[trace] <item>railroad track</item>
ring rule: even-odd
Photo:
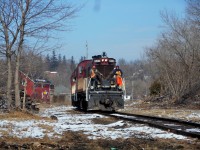
[[[165,118],[150,116],[141,115],[135,114],[131,114],[119,112],[114,113],[98,112],[99,113],[103,115],[120,119],[136,123],[146,124],[152,127],[158,128],[170,132],[177,134],[191,137],[200,139],[200,124],[198,123],[191,122],[180,120],[175,119]]]

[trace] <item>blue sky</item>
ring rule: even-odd
[[[133,61],[139,59],[143,56],[144,52],[144,48],[153,45],[158,37],[161,31],[163,30],[162,25],[162,20],[160,16],[160,11],[166,10],[170,12],[175,12],[178,16],[184,17],[185,5],[186,7],[185,0],[71,0],[74,4],[78,5],[85,4],[85,6],[78,12],[77,17],[70,21],[71,31],[62,33],[59,41],[63,46],[63,48],[56,52],[66,56],[66,58],[71,58],[71,56],[74,56],[75,60],[79,60],[81,56],[86,56],[86,40],[88,44],[88,58],[91,58],[91,56],[100,54],[104,51],[106,51],[108,56],[116,58],[116,60],[123,58],[128,61]]]

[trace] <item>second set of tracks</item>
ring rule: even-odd
[[[158,128],[166,131],[181,135],[200,139],[200,124],[198,123],[191,122],[175,119],[167,118],[163,118],[159,117],[142,115],[125,113],[121,112],[107,113],[109,112],[97,112],[99,113],[103,115],[104,115],[127,121],[134,123],[146,124],[152,127]]]

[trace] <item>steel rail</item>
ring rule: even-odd
[[[159,117],[142,115],[125,113],[119,112],[112,113],[104,112],[99,112],[100,114],[108,116],[132,122],[136,122],[142,124],[146,124],[152,127],[158,128],[163,130],[177,134],[191,137],[200,139],[200,128],[200,124],[192,122],[180,120],[167,118],[163,118]],[[194,132],[191,130],[189,132],[189,129],[194,129],[199,130],[199,132]]]

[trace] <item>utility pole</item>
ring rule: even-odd
[[[86,59],[88,59],[88,44],[86,40]]]
[[[131,82],[132,84],[132,90],[131,95],[133,101],[134,89],[134,83],[133,78]]]

